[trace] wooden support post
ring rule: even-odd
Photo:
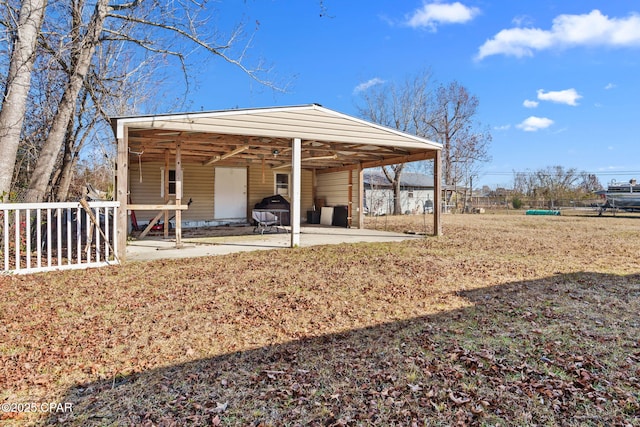
[[[128,231],[128,171],[129,167],[128,160],[128,130],[125,126],[123,130],[123,135],[118,135],[117,140],[116,180],[116,200],[120,202],[120,206],[117,210],[116,227],[116,252],[114,255],[122,261],[126,260],[126,251]]]
[[[347,226],[350,228],[352,225],[352,216],[353,208],[352,210],[353,200],[353,169],[348,172],[348,191],[347,198],[348,196],[347,205]]]
[[[164,203],[168,205],[170,197],[169,194],[169,166],[170,154],[169,149],[165,149],[164,170],[164,187],[163,191],[164,195]],[[168,239],[169,233],[169,229],[168,225],[169,219],[169,211],[165,209],[164,214],[164,239]]]
[[[319,207],[315,206],[316,201],[317,197],[317,170],[314,168],[312,171],[312,201],[313,205],[316,210],[319,210]]]
[[[358,229],[364,229],[364,208],[363,204],[364,196],[364,170],[362,167],[362,163],[359,163],[358,166],[358,205],[357,203],[358,209]]]
[[[183,187],[183,177],[181,157],[181,143],[177,142],[176,145],[176,169],[175,173],[176,177],[176,206],[180,206],[182,197]],[[176,210],[175,216],[176,226],[175,230],[176,242],[176,247],[181,249],[182,245],[182,225],[181,227],[182,219],[182,210]],[[168,227],[167,223],[164,227]]]
[[[437,150],[434,162],[434,214],[434,236],[442,236],[442,227],[441,223],[442,207],[441,200],[442,196],[441,185],[441,151]]]
[[[290,223],[291,225],[291,247],[295,247],[300,245],[300,229],[301,189],[301,138],[294,138],[292,145],[292,184],[291,207]]]
[[[250,196],[252,193],[251,183],[251,179],[250,166],[246,166],[246,172],[245,170],[246,178],[246,185],[244,195],[245,193],[245,201],[246,209],[245,213],[248,223],[252,218],[252,210],[250,206]]]

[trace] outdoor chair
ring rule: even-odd
[[[278,225],[280,225],[279,217],[273,213],[264,211],[258,211],[254,210],[252,213],[252,217],[255,222],[254,233],[260,232],[260,234],[264,234],[265,231],[271,231],[275,228],[277,232]]]

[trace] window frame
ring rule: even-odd
[[[274,172],[274,194],[279,195],[285,196],[289,197],[291,190],[291,172]],[[279,185],[278,178],[279,175],[286,176],[287,178],[286,187],[286,191],[282,192],[285,188],[281,186],[282,184]]]
[[[168,196],[176,196],[176,169],[169,169],[168,193]],[[161,186],[160,197],[164,197],[165,181],[164,183],[165,177],[165,169],[163,166],[161,169]],[[173,180],[170,178],[173,173]],[[173,192],[171,191],[173,186]]]

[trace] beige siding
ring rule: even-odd
[[[306,213],[308,210],[312,210],[314,206],[313,193],[313,178],[314,172],[307,170],[302,170],[302,174],[301,178],[302,182],[301,203],[301,211],[302,221],[305,223],[307,218]]]
[[[359,178],[358,169],[354,170],[322,174],[318,174],[316,182],[317,186],[317,198],[324,200],[325,206],[337,206],[341,205],[345,206],[349,206],[349,194],[351,191],[351,223],[352,227],[358,227],[358,214],[361,203],[358,190],[359,186]],[[352,173],[352,186],[349,185],[349,173]]]
[[[351,214],[352,218],[352,227],[357,228],[359,225],[359,211],[361,208],[362,201],[359,192],[359,173],[357,169],[352,170],[352,180],[353,180],[351,189],[352,193],[352,210]]]
[[[278,169],[274,170],[269,167],[263,169],[261,165],[252,165],[249,169],[249,198],[248,209],[251,210],[255,204],[259,203],[263,198],[271,196],[275,194],[275,173],[286,173],[291,174],[291,169]],[[302,170],[301,177],[301,220],[306,221],[306,211],[313,209],[313,171]],[[284,196],[287,201],[291,201],[290,196]]]
[[[183,221],[214,221],[214,165],[208,166],[187,163],[183,165],[184,186],[182,202],[186,203],[190,197],[193,201],[188,210],[183,212]],[[164,204],[164,199],[161,195],[161,173],[164,163],[158,162],[142,163],[142,182],[140,182],[140,171],[138,162],[131,162],[129,177],[130,181],[131,203],[138,204]],[[264,198],[275,194],[275,171],[269,167],[265,168],[263,181],[263,174],[261,165],[252,165],[248,170],[248,219],[253,206]],[[306,221],[306,211],[313,208],[313,171],[303,170],[302,175],[301,204],[301,219]],[[158,211],[136,211],[136,217],[138,221],[147,222],[156,215]],[[276,170],[280,173],[290,173],[290,170]],[[174,203],[175,197],[171,196],[170,203]],[[174,165],[170,163],[169,169],[175,169]],[[289,202],[291,197],[285,197]]]
[[[349,171],[344,171],[342,172],[338,172],[322,174],[317,174],[317,198],[324,200],[325,206],[347,205],[348,201],[348,177]]]
[[[209,220],[213,219],[214,170],[212,166],[205,167],[197,164],[185,164],[183,168],[183,190],[182,203],[186,204],[191,197],[192,203],[188,210],[183,212],[182,217],[184,221],[203,220]],[[140,176],[139,163],[132,162],[130,168],[130,202],[136,204],[164,204],[164,198],[161,193],[162,171],[165,163],[142,163],[142,175]],[[158,211],[138,211],[135,213],[138,221],[148,221],[156,215]],[[170,203],[175,203],[175,196],[170,196]],[[176,166],[170,163],[169,168],[174,170]]]

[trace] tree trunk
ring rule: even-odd
[[[22,129],[26,111],[27,101],[31,83],[31,75],[34,65],[37,40],[43,21],[47,0],[23,0],[21,7],[20,14],[11,56],[4,97],[0,114],[0,200],[10,191]]]
[[[68,124],[67,133],[65,137],[64,152],[59,170],[54,175],[56,179],[52,179],[52,185],[55,190],[55,201],[67,201],[74,170],[78,160],[78,155],[84,144],[85,137],[79,137],[74,128],[75,116],[72,116]]]
[[[67,201],[70,186],[74,168],[77,162],[77,155],[71,146],[68,139],[65,145],[65,150],[61,167],[55,187],[55,199],[58,201]]]
[[[397,177],[393,183],[394,206],[394,215],[400,215],[404,212],[402,212],[401,198],[400,181]]]
[[[65,139],[68,124],[75,110],[77,100],[89,68],[104,25],[104,21],[109,10],[107,0],[99,0],[89,23],[87,32],[78,49],[76,62],[55,116],[49,134],[41,151],[25,198],[26,202],[39,202],[44,199],[57,159]]]
[[[382,168],[382,171],[387,179],[392,185],[392,190],[394,199],[394,203],[393,214],[398,215],[402,214],[401,199],[401,177],[405,164],[396,164],[391,167],[393,171],[393,177],[384,165]]]

